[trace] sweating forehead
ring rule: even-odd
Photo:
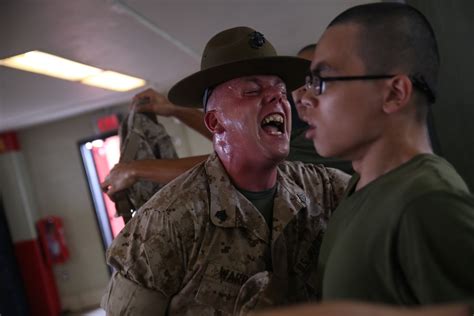
[[[225,88],[229,87],[233,87],[244,86],[250,83],[261,84],[266,84],[274,86],[279,84],[284,85],[283,81],[280,77],[272,75],[255,75],[249,76],[240,77],[227,81],[216,86],[214,90],[216,91]]]
[[[257,86],[263,85],[268,86],[275,86],[280,85],[286,89],[285,83],[280,77],[273,75],[254,75],[250,76],[245,76],[236,78],[222,83],[214,87],[210,96],[208,104],[207,109],[212,109],[218,104],[220,104],[220,101],[233,93],[238,92],[244,89],[249,88],[253,88]]]

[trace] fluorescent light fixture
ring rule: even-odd
[[[50,54],[38,51],[31,51],[26,53],[11,57],[6,59],[0,60],[0,65],[54,77],[66,80],[75,81],[80,81],[81,83],[98,87],[115,91],[128,91],[145,85],[145,80],[110,71],[106,71],[101,69],[76,62]]]
[[[46,75],[55,77],[66,80],[76,81],[103,71],[101,69],[85,65],[49,54],[38,51],[32,51],[26,53],[2,60],[2,65],[22,70]]]
[[[85,84],[111,90],[118,91],[126,91],[137,88],[143,86],[146,82],[142,79],[126,75],[111,71],[105,71],[98,74],[86,78],[80,81]]]

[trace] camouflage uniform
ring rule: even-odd
[[[136,142],[136,150],[130,160],[161,159],[174,159],[178,158],[176,151],[170,137],[162,124],[154,119],[150,119],[147,114],[131,111],[123,121],[119,133],[121,141],[121,156],[132,140]],[[142,206],[145,202],[149,200],[163,185],[155,182],[143,180],[139,180],[130,187],[127,191],[128,196],[135,210]]]
[[[338,202],[347,183],[348,176],[339,171],[318,166],[287,162],[281,163],[278,168],[277,189],[274,200],[273,227],[271,232],[260,212],[234,187],[216,155],[212,154],[207,161],[195,167],[166,186],[148,201],[114,241],[107,254],[108,263],[117,269],[109,285],[108,293],[103,298],[102,305],[110,315],[217,315],[227,315],[241,311],[241,306],[235,306],[239,294],[238,304],[246,304],[248,299],[262,292],[260,287],[272,284],[271,289],[263,289],[270,297],[250,302],[250,308],[313,299],[319,295],[314,292],[316,266],[321,240],[328,218]],[[271,271],[271,280],[255,281],[252,277],[262,271]],[[257,286],[243,286],[248,280]],[[241,288],[246,290],[239,295]]]

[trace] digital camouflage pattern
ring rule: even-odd
[[[148,201],[122,231],[107,252],[107,262],[117,270],[109,285],[108,293],[103,298],[102,305],[110,315],[137,315],[140,311],[144,316],[147,310],[152,310],[154,315],[229,315],[265,306],[317,299],[321,294],[315,292],[315,274],[319,249],[328,219],[342,195],[349,177],[340,171],[309,164],[285,162],[278,166],[277,189],[274,201],[273,227],[271,232],[261,213],[234,187],[216,155],[212,154],[208,159],[171,182]],[[265,271],[272,271],[263,275],[263,279],[255,275]]]
[[[280,290],[276,284],[273,284],[277,279],[273,277],[272,272],[264,271],[255,274],[246,281],[240,289],[238,296],[234,305],[234,315],[238,316],[242,316],[252,311],[271,307],[282,303],[282,300]]]
[[[151,119],[147,114],[131,111],[122,123],[119,131],[119,135],[121,142],[121,155],[125,152],[128,146],[133,146],[134,150],[133,157],[128,157],[128,160],[163,159],[175,159],[178,157],[174,146],[169,135],[162,124],[155,119]],[[152,181],[139,180],[131,187],[127,191],[127,195],[135,210],[139,209],[142,205],[156,193],[163,185]],[[132,145],[131,142],[137,142]]]

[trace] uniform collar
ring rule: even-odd
[[[270,232],[264,218],[251,202],[246,199],[235,187],[231,182],[229,177],[218,157],[214,152],[205,163],[205,168],[209,183],[210,219],[213,224],[220,227],[235,228],[243,227],[249,230],[260,239],[269,244]],[[281,233],[289,222],[301,209],[306,207],[306,196],[303,190],[287,175],[278,168],[277,183],[277,189],[274,202],[273,225],[272,239],[275,240]]]

